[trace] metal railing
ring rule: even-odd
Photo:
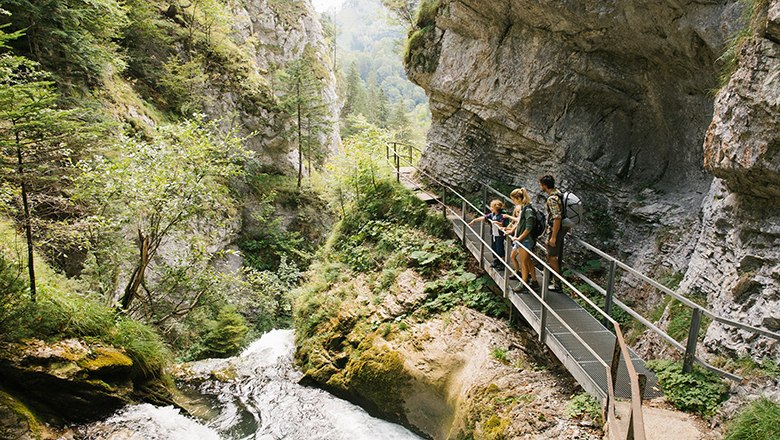
[[[621,358],[624,363],[630,380],[631,398],[626,439],[645,440],[645,435],[642,411],[642,397],[644,393],[644,377],[636,372],[620,326],[613,318],[604,312],[574,286],[554,270],[544,261],[527,248],[523,247],[543,268],[543,278],[540,295],[525,282],[509,264],[511,244],[506,247],[505,255],[499,256],[484,239],[484,222],[481,222],[479,233],[466,221],[466,214],[469,208],[481,215],[483,211],[453,188],[417,167],[397,150],[396,145],[387,144],[386,155],[389,161],[392,155],[392,162],[396,170],[396,178],[400,181],[401,174],[400,170],[402,161],[441,189],[441,198],[421,187],[441,208],[444,218],[448,213],[461,224],[464,245],[467,239],[467,231],[471,232],[480,243],[480,266],[485,261],[484,254],[487,249],[503,266],[503,282],[501,288],[505,298],[509,297],[509,276],[515,276],[523,287],[537,299],[541,305],[540,324],[537,330],[540,341],[544,342],[546,338],[546,323],[548,315],[554,317],[605,369],[607,380],[607,394],[603,407],[610,429],[616,433],[621,432],[615,408],[615,384]],[[550,305],[547,300],[551,276],[555,277],[579,297],[600,313],[605,321],[612,325],[616,336],[612,357],[610,363],[605,362],[588,342],[583,339]],[[460,200],[461,204],[460,214],[445,203],[448,193]]]
[[[603,310],[597,308],[600,313],[610,315],[614,305],[620,308],[683,354],[683,372],[691,372],[694,362],[698,363],[705,368],[731,380],[742,381],[741,377],[713,366],[700,357],[696,353],[701,322],[703,316],[720,323],[759,335],[780,340],[780,334],[746,324],[724,317],[701,305],[694,302],[675,291],[642,273],[638,270],[588,243],[576,236],[569,234],[569,240],[594,253],[609,263],[609,269],[606,287],[601,286],[590,278],[576,270],[569,269],[574,275],[582,280],[605,298],[605,305]],[[617,276],[617,268],[625,271],[691,309],[691,318],[685,346],[637,312],[615,297],[615,284]],[[511,203],[511,198],[486,183],[481,183],[483,190],[483,197],[486,205],[489,192]]]

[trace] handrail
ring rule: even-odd
[[[671,296],[682,303],[691,308],[700,310],[708,317],[716,321],[731,325],[738,328],[775,339],[780,340],[780,334],[735,321],[721,316],[707,308],[700,305],[694,302],[665,286],[650,278],[612,256],[591,245],[578,237],[572,235],[571,238],[589,250],[610,261],[614,261],[618,266],[649,284],[659,290]]]
[[[510,273],[515,276],[526,289],[539,300],[540,304],[566,328],[575,339],[583,345],[606,370],[608,381],[607,411],[611,410],[614,417],[614,385],[612,377],[617,374],[617,368],[616,357],[619,352],[624,361],[631,382],[631,410],[629,435],[633,438],[639,440],[645,440],[645,434],[641,406],[642,394],[640,388],[639,379],[630,357],[620,326],[612,317],[605,313],[588,298],[541,259],[521,244],[528,253],[541,264],[546,274],[551,274],[557,278],[596,310],[600,312],[606,320],[612,324],[616,335],[615,351],[613,355],[612,366],[608,365],[589,344],[580,337],[544,299],[544,295],[540,296],[527,284],[523,280],[504,258],[500,256],[490,247],[490,252],[504,265],[505,277]],[[386,147],[394,152],[394,164],[398,173],[400,169],[400,159],[406,162],[419,173],[423,174],[444,188],[448,189],[462,201],[463,207],[470,206],[478,213],[483,212],[452,187],[442,182],[403,158],[394,147]],[[447,211],[453,214],[463,225],[464,240],[467,227],[483,245],[487,245],[482,235],[477,233],[465,219],[447,205],[445,200],[440,200],[426,190],[421,189]],[[616,423],[613,417],[607,422]],[[546,291],[547,283],[542,287]],[[539,329],[541,334],[545,329]]]
[[[696,303],[643,274],[634,268],[572,234],[568,234],[572,240],[610,262],[655,288],[677,300],[691,309],[701,311],[701,313],[714,321],[756,334],[775,339],[780,341],[780,334],[743,323],[719,315],[707,308]],[[695,361],[707,369],[731,380],[742,381],[741,377],[720,369],[711,365],[700,357],[695,355],[695,344],[691,345],[692,349],[685,347],[673,338],[629,307],[613,298],[609,299],[652,331],[660,336],[681,352],[685,353],[686,363],[685,368],[690,371],[690,362]],[[577,276],[606,296],[606,291],[578,272],[573,271]],[[481,183],[491,192],[502,197],[512,203],[510,198],[486,183]],[[597,311],[601,312],[600,307],[594,307]]]

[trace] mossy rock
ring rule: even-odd
[[[0,438],[7,439],[30,440],[43,438],[44,426],[30,409],[20,401],[11,395],[1,390],[0,391]]]
[[[133,361],[127,355],[115,348],[111,347],[97,347],[92,350],[92,353],[76,362],[80,367],[88,371],[103,375],[116,373],[120,371],[130,369],[133,365]]]
[[[404,366],[404,360],[400,353],[384,347],[373,347],[350,361],[345,370],[345,374],[349,391],[358,395],[372,403],[379,412],[396,419],[402,417],[403,413],[404,394],[410,382],[410,378]]]
[[[479,437],[486,440],[502,440],[507,438],[505,433],[510,424],[510,420],[505,417],[500,417],[494,414],[482,424],[482,435]]]

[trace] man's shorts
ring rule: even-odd
[[[565,228],[560,228],[556,240],[556,244],[554,248],[549,245],[549,240],[547,241],[546,246],[547,253],[549,257],[558,257],[562,256],[563,252],[564,244],[564,237],[566,234]]]

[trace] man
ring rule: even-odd
[[[563,198],[561,192],[555,188],[555,179],[550,175],[544,175],[539,181],[541,189],[547,194],[547,199],[546,203],[547,211],[547,219],[548,223],[546,248],[548,257],[548,263],[553,270],[560,275],[560,264],[563,255],[564,237],[567,231],[562,225],[563,217]],[[548,288],[552,291],[562,291],[560,280],[553,275],[553,284]]]

